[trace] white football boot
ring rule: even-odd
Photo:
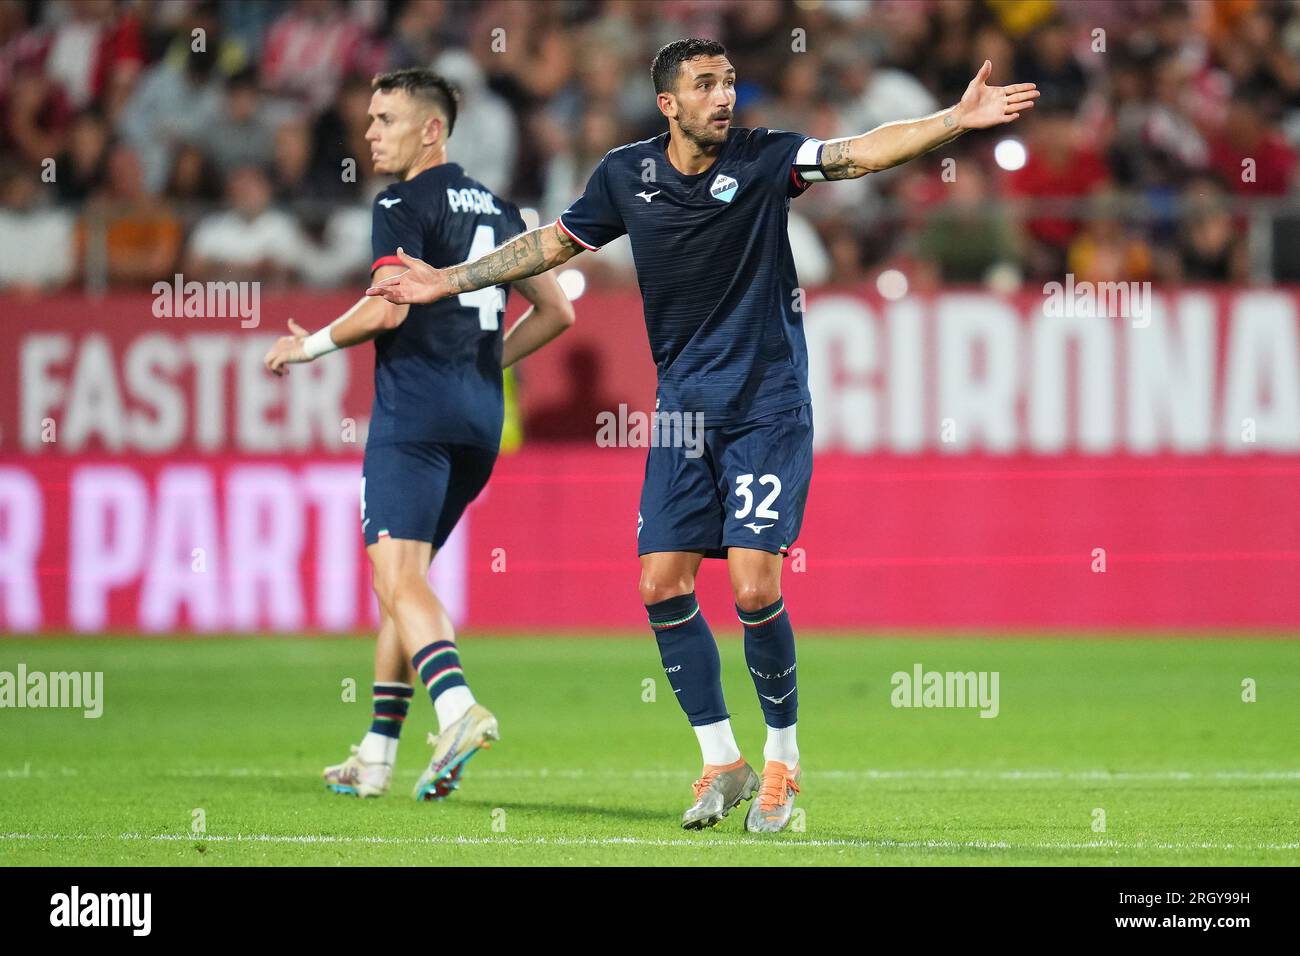
[[[492,742],[500,739],[498,722],[494,715],[480,704],[475,703],[461,718],[450,725],[440,735],[429,734],[428,741],[434,748],[430,763],[416,784],[414,795],[417,800],[440,799],[456,788],[464,764],[480,749],[489,749]]]
[[[388,790],[393,770],[392,766],[381,762],[375,763],[364,763],[359,756],[359,747],[354,745],[351,749],[351,755],[343,763],[325,768],[323,778],[328,788],[336,793],[365,797],[375,797],[384,795]]]

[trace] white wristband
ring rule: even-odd
[[[304,352],[309,359],[314,359],[329,352],[336,351],[339,347],[333,340],[330,334],[330,326],[326,326],[306,337],[303,342]]]

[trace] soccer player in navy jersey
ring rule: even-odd
[[[503,423],[503,369],[557,336],[575,321],[572,308],[553,276],[536,275],[510,283],[533,305],[503,337],[501,324],[506,298],[505,283],[490,283],[436,303],[406,306],[367,296],[328,326],[310,335],[290,319],[291,334],[278,340],[264,359],[276,374],[337,349],[375,340],[375,393],[361,480],[361,523],[382,615],[375,660],[374,710],[371,728],[348,760],[325,770],[326,784],[337,792],[376,797],[388,791],[401,727],[418,677],[432,699],[439,727],[432,758],[415,789],[417,799],[440,798],[454,789],[465,761],[499,733],[496,717],[474,699],[463,674],[451,622],[427,580],[429,566],[464,511],[486,484],[498,453]],[[447,81],[426,69],[408,69],[374,77],[367,138],[375,171],[398,179],[373,202],[373,282],[405,271],[395,254],[401,248],[442,266],[481,256],[525,229],[519,210],[448,161],[447,146],[457,115],[457,93]]]
[[[776,832],[788,825],[799,786],[800,760],[796,739],[795,641],[780,589],[781,558],[798,534],[811,476],[812,422],[798,284],[787,235],[788,202],[814,182],[855,178],[906,162],[971,130],[1013,122],[1039,95],[1033,84],[989,87],[990,62],[984,63],[957,105],[919,120],[889,123],[862,135],[821,142],[798,133],[732,127],[736,73],[721,44],[702,38],[668,43],[655,57],[651,73],[668,133],[611,150],[593,172],[583,194],[555,222],[523,234],[481,259],[442,269],[399,252],[409,271],[377,282],[366,292],[394,303],[428,302],[541,273],[627,233],[630,238],[658,380],[657,411],[663,421],[676,414],[704,416],[704,455],[660,445],[649,450],[637,525],[641,593],[669,681],[697,736],[705,766],[681,824],[687,828],[709,827],[758,791],[745,822],[751,832]],[[703,557],[725,557],[744,634],[744,652],[768,729],[761,779],[739,753],[723,697],[717,648],[694,597],[694,580]]]

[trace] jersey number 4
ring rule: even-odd
[[[500,326],[500,316],[504,310],[504,292],[497,286],[490,286],[471,292],[458,294],[458,303],[465,307],[477,309],[481,330],[497,330]],[[493,226],[479,225],[476,229],[466,261],[474,261],[497,247]]]

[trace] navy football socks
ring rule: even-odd
[[[413,688],[403,683],[376,682],[373,686],[373,714],[370,732],[392,738],[399,738],[406,717],[413,694]]]
[[[774,729],[789,727],[796,722],[797,706],[795,643],[793,630],[781,597],[776,602],[760,610],[748,612],[737,607],[737,613],[744,627],[744,650],[747,664],[759,698],[767,726]]]
[[[701,726],[728,719],[720,678],[721,666],[717,645],[692,592],[647,606],[649,621],[655,634],[667,679],[692,726]]]

